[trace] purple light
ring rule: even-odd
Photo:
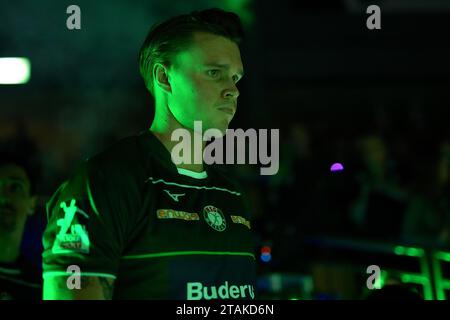
[[[331,172],[340,171],[344,170],[344,168],[342,164],[338,163],[334,163],[331,167]]]

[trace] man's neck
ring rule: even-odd
[[[205,147],[206,142],[203,141],[201,133],[195,133],[193,130],[184,128],[178,122],[174,123],[175,122],[157,120],[155,115],[155,120],[151,126],[150,131],[157,137],[171,154],[173,148],[181,142],[179,141],[172,141],[171,137],[174,130],[183,128],[189,131],[190,142],[191,150],[191,161],[188,163],[176,164],[176,167],[196,172],[203,172],[203,151]],[[194,142],[196,140],[201,142],[201,148],[198,148]],[[196,163],[193,159],[201,159],[201,163]]]

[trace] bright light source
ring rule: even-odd
[[[23,84],[28,82],[30,78],[31,68],[30,61],[26,58],[0,58],[0,84]]]
[[[343,165],[339,163],[335,163],[331,166],[330,171],[332,172],[339,171],[343,171],[344,169]]]
[[[402,246],[396,246],[394,249],[394,253],[397,255],[404,255],[406,251],[406,248]]]
[[[401,246],[396,246],[394,249],[394,253],[398,255],[406,255],[411,256],[422,257],[424,254],[423,249],[419,248],[409,248]]]

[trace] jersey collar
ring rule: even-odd
[[[206,171],[198,172],[193,171],[181,168],[177,168],[177,170],[180,175],[184,175],[195,179],[204,179],[208,177],[207,173]]]

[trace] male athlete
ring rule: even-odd
[[[193,161],[176,165],[171,156],[172,149],[178,142],[171,139],[172,132],[177,129],[188,129],[194,140],[194,121],[202,121],[203,130],[215,128],[224,133],[235,113],[239,92],[236,85],[243,75],[243,68],[238,45],[242,36],[242,29],[239,19],[235,14],[216,9],[211,9],[173,18],[152,28],[140,50],[140,72],[155,101],[155,117],[150,129],[136,136],[125,138],[108,149],[84,162],[72,178],[62,184],[47,205],[49,220],[43,240],[44,299],[255,299],[255,263],[249,213],[244,207],[241,193],[230,179],[217,168]],[[204,144],[199,148],[193,148],[192,157],[203,153]]]

